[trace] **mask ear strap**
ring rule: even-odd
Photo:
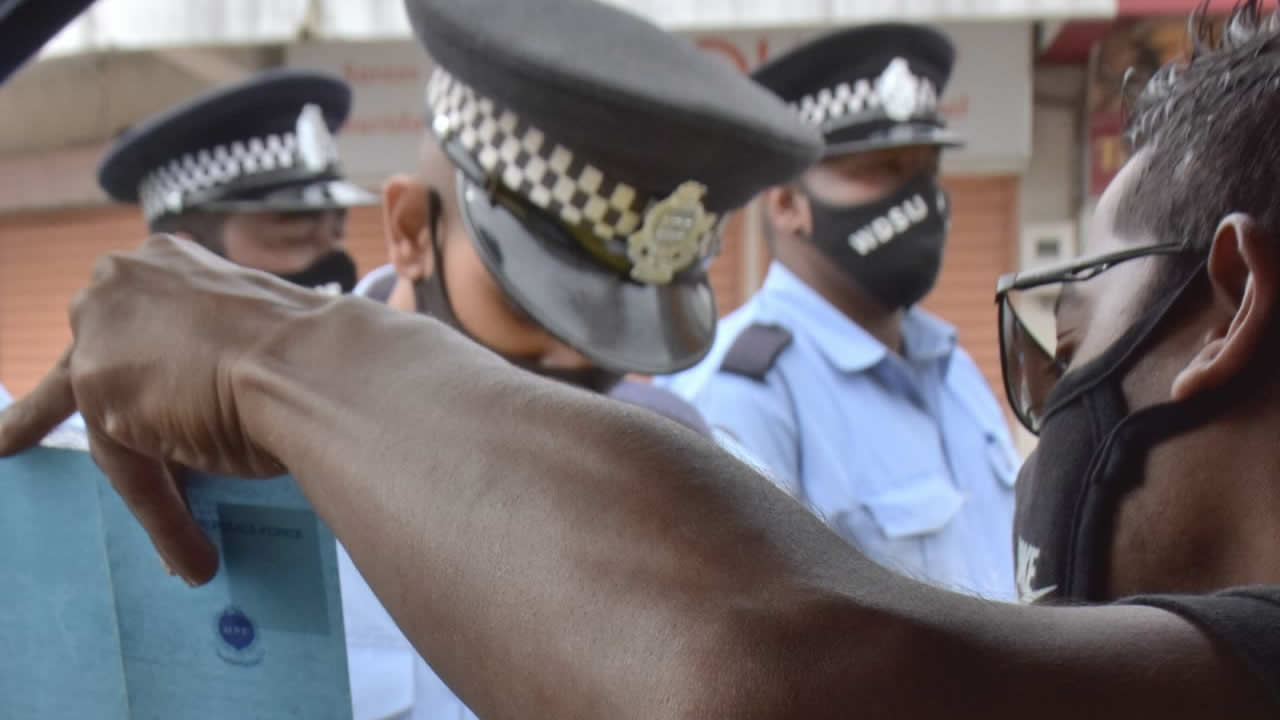
[[[427,204],[428,222],[433,258],[433,268],[447,300],[448,294],[444,274],[442,245],[439,230],[443,210],[441,196],[433,189],[427,189]]]
[[[429,189],[427,197],[428,222],[433,259],[433,276],[429,278],[425,277],[417,281],[415,291],[419,297],[420,311],[429,312],[472,340],[478,342],[464,326],[456,314],[448,288],[444,263],[443,238],[441,237],[440,226],[443,219],[443,199],[434,189]],[[439,294],[438,302],[442,305],[428,310],[422,298],[429,283],[435,283],[430,292]]]
[[[1150,451],[1159,444],[1209,422],[1236,404],[1250,390],[1245,377],[1237,377],[1225,387],[1180,401],[1160,403],[1129,413],[1108,433],[1085,474],[1084,494],[1071,525],[1077,528],[1069,546],[1065,574],[1065,591],[1089,602],[1103,602],[1110,572],[1110,548],[1114,540],[1115,516],[1124,497],[1141,484]],[[1157,327],[1201,275],[1207,265],[1207,258],[1175,290],[1153,315],[1116,364],[1098,378],[1110,377],[1119,367],[1129,366],[1128,361],[1150,338]]]
[[[439,224],[442,216],[442,200],[439,194],[433,189],[427,189],[427,201],[428,223],[431,235],[431,241],[434,247],[438,249]]]
[[[1198,263],[1194,270],[1168,294],[1143,314],[1113,342],[1110,347],[1083,367],[1072,372],[1090,379],[1070,389],[1060,383],[1061,397],[1055,397],[1052,390],[1046,403],[1045,418],[1110,377],[1115,373],[1120,372],[1135,362],[1138,354],[1147,344],[1172,310],[1183,298],[1205,270],[1208,262],[1207,257]]]

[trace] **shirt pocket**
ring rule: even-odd
[[[942,530],[960,510],[964,503],[964,497],[951,484],[946,476],[931,473],[914,478],[895,487],[885,489],[863,501],[864,507],[886,540],[898,540],[935,534]]]
[[[839,518],[841,532],[872,560],[897,572],[923,580],[932,576],[937,569],[929,566],[928,541],[946,528],[959,512],[966,498],[952,486],[948,476],[938,472],[905,477],[890,487],[881,488],[861,498],[857,506]]]

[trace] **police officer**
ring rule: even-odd
[[[331,294],[351,292],[356,282],[356,264],[344,249],[346,208],[375,203],[377,197],[344,180],[333,136],[345,122],[351,107],[351,89],[341,79],[313,71],[269,70],[238,84],[216,89],[153,117],[120,136],[107,152],[99,168],[99,184],[116,201],[139,204],[151,232],[164,232],[186,237],[240,265],[272,273],[304,287]],[[368,589],[347,563],[343,568],[343,609],[367,606]],[[387,674],[386,660],[354,646],[348,652],[348,667],[353,674]],[[348,633],[361,633],[360,617],[348,617]],[[84,426],[79,416],[72,419],[72,427]],[[348,557],[339,545],[340,558]]]
[[[35,390],[0,415],[0,455],[20,452],[78,406],[94,424],[95,457],[169,565],[193,586],[214,576],[218,557],[173,487],[166,460],[245,477],[292,470],[320,515],[347,544],[400,625],[456,688],[488,718],[670,717],[1003,719],[1275,718],[1280,708],[1280,580],[1277,560],[1280,396],[1275,369],[1280,352],[1280,217],[1274,212],[1280,147],[1273,120],[1280,108],[1280,21],[1251,2],[1234,11],[1225,31],[1201,18],[1194,57],[1162,68],[1139,98],[1129,124],[1136,152],[1100,199],[1086,257],[1061,268],[1003,278],[999,293],[1009,397],[1020,420],[1042,437],[1018,487],[1029,491],[1019,539],[1040,551],[1030,576],[1035,593],[1067,606],[1027,607],[982,601],[910,582],[879,567],[741,466],[691,436],[588,395],[536,382],[439,324],[382,311],[365,301],[319,298],[164,235],[105,259],[74,308],[75,343]],[[571,21],[560,39],[556,24],[589,11],[583,1],[524,0],[516,42],[542,37],[549,57],[572,56],[595,37]],[[1016,294],[1043,295],[1060,288],[1055,347],[1033,346],[1018,322]],[[415,427],[383,442],[373,434],[390,420]],[[491,14],[513,9],[487,0],[468,0]],[[367,363],[373,376],[348,373],[352,362]],[[408,0],[414,13],[444,0]],[[1052,361],[1053,389],[1036,377]]]
[[[496,3],[453,0],[410,5],[414,26],[437,64],[426,89],[427,135],[414,173],[394,176],[383,185],[382,206],[391,269],[379,268],[360,287],[361,293],[398,309],[432,316],[525,370],[653,411],[706,435],[710,432],[698,413],[675,395],[644,383],[624,381],[624,375],[668,373],[691,366],[706,353],[714,337],[717,314],[705,267],[718,249],[721,218],[765,187],[791,177],[815,159],[821,138],[775,98],[693,47],[623,12],[584,2]],[[410,710],[387,699],[412,697],[414,718],[471,717],[470,712],[408,645],[372,595],[347,591],[348,644],[352,651],[352,686],[357,718]],[[412,665],[412,692],[386,691]],[[535,22],[543,36],[526,34],[531,16],[547,12],[559,19]],[[343,578],[359,578],[348,556],[341,554]]]
[[[952,71],[955,51],[947,38],[934,29],[896,24],[864,26],[823,37],[783,56],[755,72],[755,79],[788,102],[826,137],[824,159],[793,184],[771,189],[763,198],[775,257],[761,291],[723,322],[714,348],[700,366],[666,381],[676,391],[689,399],[715,429],[744,445],[779,481],[873,559],[919,579],[993,598],[1013,596],[1012,565],[1008,557],[1016,458],[1001,409],[969,355],[957,345],[955,329],[915,306],[933,288],[942,258],[949,218],[948,196],[938,183],[940,149],[960,144],[957,136],[946,129],[937,104]]]
[[[581,365],[575,370],[542,373],[596,391],[606,392],[608,396],[655,412],[705,436],[712,437],[712,431],[695,408],[676,394],[651,383],[622,377],[622,372],[601,369],[576,353],[573,358]],[[369,273],[358,282],[352,293],[380,303],[390,303],[398,309],[412,311],[416,309],[413,296],[406,293],[403,286],[393,303],[392,298],[399,283],[395,264],[386,264]],[[528,315],[515,307],[514,301],[502,294],[473,284],[460,289],[462,294],[474,297],[478,295],[480,304],[487,306],[487,321],[501,319],[518,326]],[[446,311],[439,319],[456,322],[456,316]],[[443,307],[452,305],[452,300]]]
[[[189,238],[240,265],[270,272],[306,287],[332,293],[352,291],[356,281],[355,263],[343,249],[346,208],[376,203],[376,197],[343,179],[334,135],[346,120],[351,106],[351,90],[342,79],[313,71],[269,70],[237,84],[214,90],[160,113],[122,134],[105,154],[98,171],[99,185],[115,201],[138,204],[151,232],[168,232]]]

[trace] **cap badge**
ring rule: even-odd
[[[304,165],[309,171],[322,172],[338,162],[338,152],[335,140],[329,131],[322,112],[316,104],[307,104],[298,117],[295,128],[299,152]]]
[[[665,199],[655,204],[646,212],[642,227],[628,238],[628,254],[632,264],[631,277],[640,282],[663,285],[670,283],[674,274],[688,267],[698,258],[705,245],[704,239],[715,223],[716,216],[706,211],[701,203],[707,187],[693,181],[686,181]]]
[[[876,90],[885,113],[890,119],[900,122],[908,120],[916,113],[921,81],[911,71],[907,61],[899,56],[891,61],[876,81]]]

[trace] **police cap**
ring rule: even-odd
[[[903,24],[877,24],[860,26],[820,37],[760,67],[752,77],[792,106],[808,122],[822,130],[826,143],[826,157],[887,148],[922,145],[955,146],[962,142],[959,136],[947,129],[938,108],[939,99],[949,81],[955,58],[954,46],[943,33],[928,27]]]
[[[122,134],[104,156],[98,171],[99,185],[116,201],[140,204],[148,221],[194,209],[227,212],[314,210],[372,204],[377,198],[342,178],[336,144],[332,135],[344,124],[351,106],[351,90],[341,79],[319,72],[271,69],[248,80],[204,94],[145,121]]]
[[[428,124],[458,169],[460,207],[477,250],[503,289],[548,331],[606,369],[663,374],[693,365],[707,352],[714,335],[717,312],[704,267],[718,249],[720,223],[726,214],[768,186],[784,182],[807,168],[820,154],[821,138],[775,98],[721,60],[629,13],[589,0],[405,0],[414,30],[438,65],[428,87]]]

